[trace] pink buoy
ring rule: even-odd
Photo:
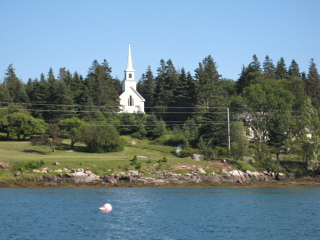
[[[109,204],[107,203],[105,204],[101,207],[99,209],[104,212],[108,212],[112,211],[112,206]]]

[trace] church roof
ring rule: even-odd
[[[140,101],[145,101],[145,99],[141,96],[139,92],[137,92],[134,88],[130,87],[130,88],[134,93],[135,94],[142,100]],[[126,91],[123,91],[120,95],[120,99],[121,97]]]
[[[141,101],[145,101],[145,100],[135,89],[131,87],[131,88],[141,100]]]

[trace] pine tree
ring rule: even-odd
[[[4,88],[7,89],[8,92],[11,100],[16,103],[25,103],[29,102],[29,98],[25,90],[24,84],[18,78],[15,73],[15,69],[13,68],[12,64],[10,64],[5,74],[6,76],[4,80]]]
[[[310,64],[309,71],[307,77],[305,81],[305,88],[306,94],[311,98],[313,106],[319,107],[320,105],[320,78],[315,62],[314,64],[314,59],[311,59]]]
[[[195,70],[196,74],[196,90],[197,102],[197,106],[203,108],[206,113],[210,107],[219,105],[218,101],[219,91],[219,80],[220,76],[217,70],[216,64],[210,55],[204,59],[201,64],[199,62],[199,67]]]
[[[148,66],[146,73],[142,74],[142,76],[140,80],[137,85],[137,89],[140,94],[144,97],[145,101],[145,111],[146,113],[150,113],[153,111],[154,103],[155,84],[155,80],[150,66]]]
[[[238,94],[242,93],[244,88],[248,87],[251,84],[255,84],[261,82],[261,78],[262,76],[260,64],[256,55],[253,55],[253,61],[246,67],[243,66],[242,71],[238,80],[236,83],[236,89]]]
[[[263,73],[266,77],[270,79],[274,79],[275,77],[275,67],[272,60],[270,59],[268,55],[265,58],[265,60],[263,64]]]
[[[158,112],[158,116],[160,116],[166,121],[170,116],[170,114],[160,114],[167,111],[169,106],[172,106],[173,96],[173,92],[176,85],[178,81],[178,74],[171,60],[170,59],[165,63],[163,59],[160,62],[160,66],[158,69],[158,76],[156,77],[155,100],[155,112]]]
[[[171,102],[169,106],[170,106],[168,111],[173,113],[171,117],[170,118],[171,121],[177,121],[177,124],[180,124],[187,120],[189,116],[190,117],[193,110],[194,104],[192,97],[190,96],[191,92],[190,91],[192,86],[194,89],[194,82],[190,74],[191,73],[186,73],[184,68],[182,68],[176,84],[173,90],[173,97]]]
[[[93,104],[100,108],[103,113],[108,116],[108,112],[118,112],[119,100],[118,88],[118,84],[111,76],[111,69],[108,63],[104,58],[103,64],[99,64],[97,60],[94,60],[92,65],[89,70],[87,77],[85,80],[85,84],[90,93],[91,98],[93,102]]]
[[[291,78],[300,78],[301,76],[299,66],[295,60],[292,60],[290,67],[289,65],[288,76]]]
[[[277,64],[275,72],[276,78],[277,79],[286,79],[288,77],[287,72],[285,61],[283,57],[281,57]]]

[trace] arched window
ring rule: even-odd
[[[128,106],[134,106],[134,100],[130,94],[130,96],[128,100]]]

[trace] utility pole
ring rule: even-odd
[[[231,145],[230,147],[231,144],[230,137],[230,117],[229,108],[227,108],[227,115],[228,129],[228,152],[230,156]]]

